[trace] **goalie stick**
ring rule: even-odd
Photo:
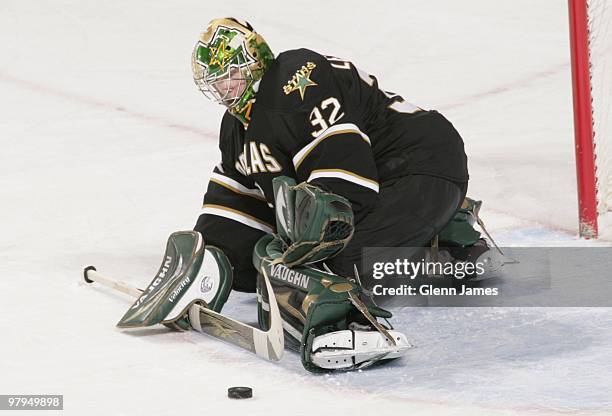
[[[270,298],[270,323],[268,331],[264,331],[208,309],[198,304],[192,305],[189,310],[189,319],[192,326],[196,331],[207,334],[214,337],[249,351],[267,360],[278,361],[282,358],[284,351],[284,340],[281,315],[275,298],[272,294]],[[101,275],[94,266],[89,266],[84,269],[84,280],[88,283],[96,282],[102,285],[134,297],[139,297],[144,291],[126,283]],[[264,269],[263,275],[268,293],[274,293],[269,279]]]

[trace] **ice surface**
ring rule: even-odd
[[[423,107],[441,109],[463,134],[470,157],[470,194],[485,201],[482,217],[502,245],[586,245],[575,237],[577,224],[566,2],[552,0],[500,2],[481,0],[391,1],[371,3],[313,1],[297,4],[283,2],[105,1],[58,0],[47,2],[6,0],[0,3],[0,144],[0,275],[4,278],[0,291],[0,394],[21,393],[65,394],[65,415],[305,414],[456,415],[612,413],[612,315],[609,309],[563,308],[407,308],[397,311],[393,322],[418,346],[409,356],[390,366],[357,373],[316,376],[304,372],[296,355],[289,352],[280,364],[266,363],[246,353],[196,333],[171,333],[162,328],[125,333],[112,328],[129,304],[129,298],[79,282],[82,267],[92,263],[105,273],[142,286],[154,275],[169,233],[194,226],[209,173],[218,160],[216,138],[222,109],[206,101],[192,85],[189,54],[199,32],[212,17],[233,15],[249,19],[276,51],[304,47],[348,58],[380,78],[384,87]],[[255,322],[255,301],[252,295],[232,294],[227,313]],[[224,394],[234,384],[254,387],[254,399],[231,403]]]

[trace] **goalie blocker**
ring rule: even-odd
[[[228,259],[221,250],[213,246],[206,246],[200,233],[193,231],[180,231],[174,233],[169,237],[162,263],[155,277],[117,324],[121,328],[145,327],[160,323],[175,329],[186,330],[190,328],[188,315],[192,306],[198,304],[219,313],[228,298],[232,285],[232,269]],[[191,314],[193,320],[196,314]]]

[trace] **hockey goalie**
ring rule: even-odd
[[[305,49],[290,50],[275,56],[265,40],[247,23],[233,18],[214,19],[200,36],[191,57],[195,84],[208,98],[228,108],[222,119],[219,143],[222,158],[210,178],[201,213],[193,230],[171,236],[168,250],[174,250],[183,265],[168,264],[168,269],[184,269],[194,276],[188,284],[193,287],[173,303],[172,294],[181,292],[181,273],[162,272],[157,278],[162,286],[174,276],[173,289],[163,301],[151,303],[156,287],[146,299],[139,299],[119,324],[126,327],[163,322],[184,329],[191,327],[201,329],[198,313],[189,313],[189,305],[196,299],[206,308],[220,312],[231,290],[257,293],[260,326],[265,330],[269,326],[270,298],[274,298],[280,312],[286,345],[300,352],[303,366],[311,371],[356,369],[404,354],[410,346],[405,336],[389,326],[390,312],[377,306],[369,295],[368,270],[362,270],[362,250],[366,247],[428,247],[434,240],[439,247],[451,247],[454,257],[478,256],[490,250],[487,242],[472,226],[480,204],[466,197],[468,181],[467,159],[461,136],[443,115],[406,102],[400,95],[380,89],[377,79],[356,67],[352,62]]]

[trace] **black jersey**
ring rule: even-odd
[[[221,123],[220,144],[222,162],[213,173],[204,201],[204,207],[196,228],[203,233],[205,239],[231,253],[230,260],[250,268],[250,250],[261,235],[274,229],[272,178],[281,175],[293,177],[298,182],[307,181],[345,197],[352,203],[357,228],[361,219],[376,206],[380,187],[398,178],[413,174],[435,176],[459,183],[468,182],[467,161],[461,137],[447,120],[436,111],[427,111],[408,103],[400,96],[380,89],[376,78],[358,69],[350,62],[339,58],[323,56],[307,49],[300,49],[281,53],[264,75],[258,86],[255,103],[248,109],[249,123],[247,128],[227,111]]]

